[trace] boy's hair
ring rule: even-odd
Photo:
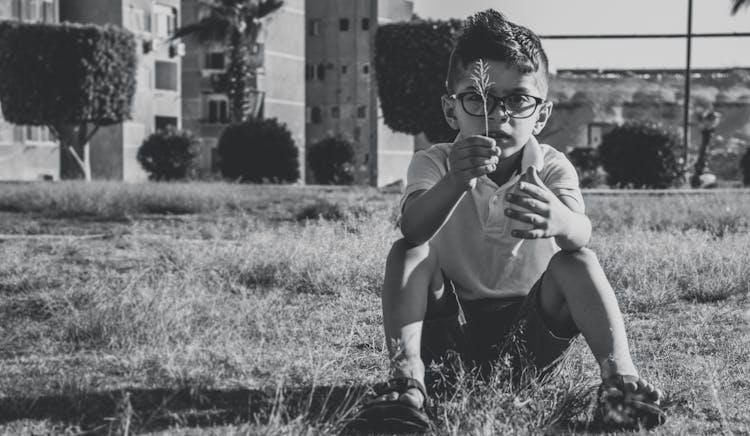
[[[487,59],[507,62],[517,68],[520,73],[538,73],[540,90],[543,94],[542,97],[546,97],[548,86],[548,59],[538,36],[531,30],[507,20],[503,14],[493,9],[488,9],[469,17],[461,32],[457,38],[455,46],[451,53],[446,81],[446,87],[449,93],[453,93],[460,78],[460,70],[464,70],[473,62],[479,59]]]

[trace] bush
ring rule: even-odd
[[[741,160],[740,165],[743,175],[743,182],[745,186],[750,186],[750,147],[748,147],[746,151]]]
[[[600,165],[598,153],[596,149],[583,147],[577,147],[567,153],[568,158],[577,170],[581,187],[585,188],[596,187],[602,182],[599,172]]]
[[[632,121],[616,127],[605,135],[599,148],[600,160],[604,169],[607,173],[607,182],[610,186],[619,187],[646,188],[668,188],[681,184],[684,172],[684,168],[681,157],[682,153],[682,143],[680,135],[674,129],[666,127],[660,124],[646,121]]]
[[[135,37],[128,31],[112,25],[103,26],[72,24],[30,24],[8,21],[0,22],[0,84],[0,98],[4,116],[10,123],[32,125],[61,125],[88,122],[100,125],[112,125],[130,118],[131,105],[136,86],[135,74],[137,63]]]
[[[149,175],[149,180],[162,181],[187,179],[194,167],[198,151],[199,140],[188,131],[182,131],[171,129],[161,130],[149,136],[142,144],[137,153],[137,160]]]
[[[392,130],[414,135],[424,132],[428,139],[433,142],[453,140],[456,133],[447,125],[443,114],[440,96],[446,93],[445,78],[454,37],[463,24],[459,19],[448,21],[419,21],[387,24],[378,27],[375,44],[375,65],[378,94],[385,122]]]
[[[242,123],[234,124],[227,127],[220,136],[217,148],[219,161],[218,165],[223,177],[241,182],[264,183],[291,183],[296,181],[300,178],[299,165],[299,152],[290,132],[285,125],[280,123],[275,119],[251,119]]]
[[[307,162],[312,174],[312,178],[316,183],[326,185],[334,184],[337,185],[348,185],[353,183],[354,179],[354,151],[352,143],[344,139],[338,138],[326,138],[310,146],[307,151]]]

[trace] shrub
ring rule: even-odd
[[[137,160],[149,175],[149,180],[164,181],[186,179],[194,167],[199,140],[188,131],[182,131],[171,129],[157,131],[144,140],[137,153]]]
[[[355,154],[352,143],[344,139],[338,138],[326,138],[312,145],[307,151],[307,159],[308,165],[312,173],[311,176],[316,183],[327,185],[331,184],[342,185],[352,184],[354,180],[354,170],[353,166]]]
[[[599,148],[599,154],[602,165],[607,174],[607,183],[611,186],[641,188],[666,188],[678,185],[682,182],[684,168],[681,157],[682,149],[682,144],[680,136],[674,129],[666,127],[660,124],[646,121],[632,121],[616,127],[605,135]]]
[[[419,21],[387,24],[378,27],[375,44],[375,65],[378,94],[385,122],[392,130],[415,135],[424,132],[428,139],[433,142],[451,140],[455,137],[455,132],[446,124],[441,105],[440,96],[446,93],[445,79],[450,53],[453,47],[454,35],[460,30],[462,23],[459,19],[448,21]]]
[[[743,156],[741,160],[740,164],[743,174],[743,182],[745,186],[750,186],[750,147],[748,147]]]
[[[227,127],[220,136],[217,148],[219,161],[218,165],[222,174],[226,178],[242,182],[263,183],[269,182],[276,183],[291,183],[296,181],[300,178],[299,165],[299,152],[290,132],[285,125],[280,123],[275,119],[250,119],[242,123],[234,124]]]
[[[600,165],[598,153],[596,149],[584,147],[577,147],[567,153],[568,158],[577,170],[581,187],[587,188],[599,185],[602,181],[599,172]]]

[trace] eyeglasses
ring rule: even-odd
[[[504,112],[511,118],[521,119],[530,117],[544,100],[538,97],[524,94],[512,94],[501,98],[488,93],[487,98],[487,113],[489,114],[493,112],[497,109],[498,105],[502,106]],[[484,116],[484,103],[481,95],[473,91],[460,93],[451,95],[451,98],[459,100],[465,112],[473,116]]]

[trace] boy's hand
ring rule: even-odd
[[[573,212],[551,191],[543,183],[534,167],[529,167],[526,173],[520,182],[519,190],[526,195],[507,194],[508,201],[526,210],[522,211],[511,209],[505,209],[505,215],[518,221],[530,224],[534,227],[529,230],[512,230],[512,236],[524,239],[533,239],[554,237],[567,235]]]
[[[484,136],[478,135],[474,135],[459,140],[454,143],[448,158],[450,169],[449,176],[463,189],[467,190],[475,187],[477,178],[495,171],[501,151],[494,139]]]

